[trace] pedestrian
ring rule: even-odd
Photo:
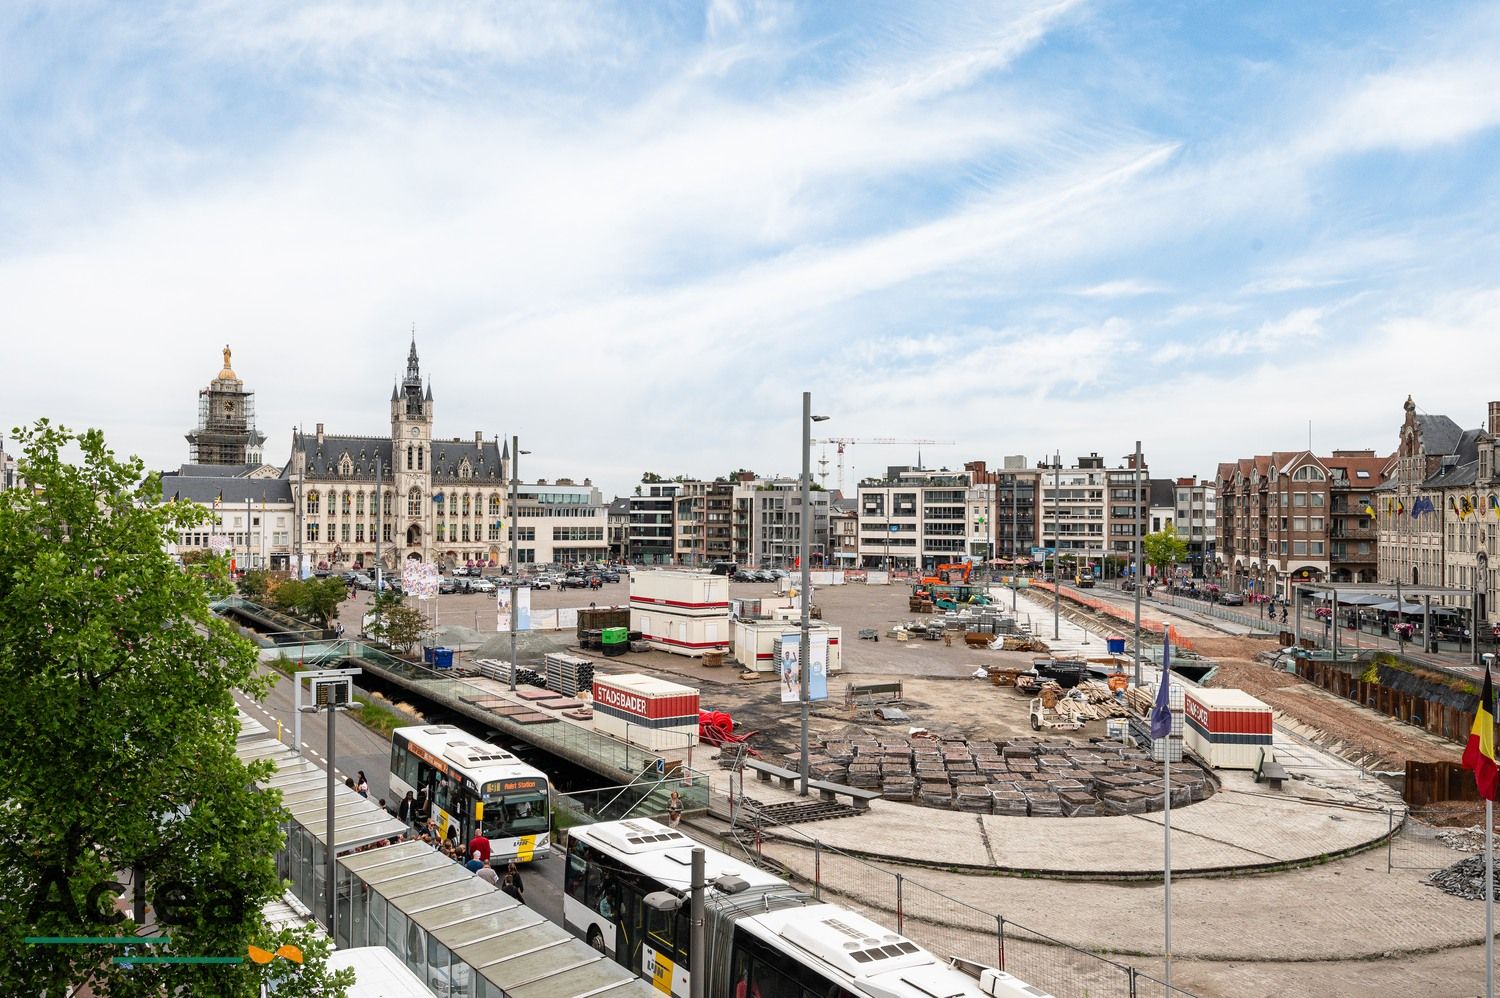
[[[524,900],[524,895],[525,889],[521,873],[516,862],[512,860],[507,863],[506,874],[516,888],[517,895],[519,899]]]
[[[682,813],[682,801],[677,790],[672,790],[667,807],[667,811],[670,825],[675,828],[679,825]]]
[[[490,864],[483,864],[476,876],[493,886],[498,888],[500,883],[500,878],[498,872]]]
[[[364,772],[360,770],[356,782],[356,790],[363,798],[368,798],[369,794],[369,788],[367,779]]]
[[[479,854],[486,864],[491,860],[491,848],[489,840],[482,831],[477,830],[467,845],[467,852]]]
[[[465,862],[466,869],[473,873],[477,873],[479,870],[488,865],[481,857],[479,851],[475,850],[471,854],[470,858]]]
[[[410,825],[412,821],[415,804],[415,797],[413,791],[408,791],[398,807],[397,817],[404,823]]]
[[[504,876],[501,881],[501,891],[514,898],[518,903],[525,904],[521,895],[510,876]]]
[[[430,789],[425,786],[418,791],[413,807],[413,821],[419,827],[426,827],[431,819],[431,798]]]
[[[388,810],[387,804],[385,798],[380,798],[378,801],[378,805],[381,810]]]
[[[357,788],[353,779],[346,777],[345,782],[346,787],[357,792]]]

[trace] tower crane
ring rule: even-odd
[[[953,445],[953,441],[927,439],[859,438],[827,438],[816,442],[835,445],[838,458],[838,487],[841,493],[844,488],[844,454],[848,445]],[[820,461],[823,467],[819,474],[825,487],[827,475],[826,460]]]

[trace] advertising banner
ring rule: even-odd
[[[497,592],[497,631],[506,632],[510,631],[510,591],[508,587],[498,587]]]
[[[781,701],[785,703],[801,702],[801,675],[799,670],[800,632],[782,633],[780,640],[780,651]],[[828,696],[827,683],[829,637],[826,631],[812,631],[809,636],[809,657],[811,669],[808,679],[810,701],[826,700]]]
[[[402,585],[404,594],[416,596],[420,600],[432,599],[438,595],[439,571],[436,565],[409,560],[402,565]]]
[[[517,627],[518,631],[525,631],[531,629],[531,591],[529,587],[522,587],[517,590],[516,613]]]

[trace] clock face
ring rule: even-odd
[[[420,434],[420,429],[417,427],[411,427],[409,430],[409,435],[414,438],[418,437]]]

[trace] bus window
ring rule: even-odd
[[[575,841],[570,847],[567,857],[564,888],[566,895],[582,903],[587,904],[585,886],[588,876],[588,861],[586,851],[587,847]]]
[[[546,833],[550,826],[548,798],[545,793],[528,792],[521,794],[500,795],[486,794],[484,800],[485,806],[483,828],[485,836],[493,839],[524,835],[538,835]]]

